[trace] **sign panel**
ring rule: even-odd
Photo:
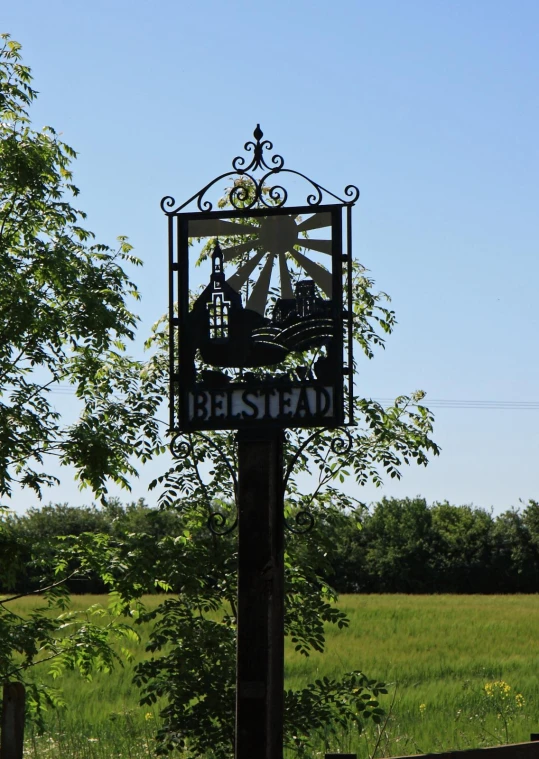
[[[239,175],[216,211],[203,197],[210,185],[177,210],[166,210],[175,201],[166,197],[161,204],[169,219],[171,430],[186,432],[207,429],[232,429],[262,425],[284,427],[340,426],[345,423],[344,382],[351,388],[351,308],[343,308],[343,295],[349,300],[351,291],[350,206],[355,201],[323,204],[321,188],[316,185],[318,195],[310,195],[308,205],[285,207],[287,193],[282,187],[263,184],[284,168],[281,160],[258,182],[245,170],[231,172]],[[249,168],[265,166],[260,133],[254,146],[255,156]],[[197,211],[182,210],[196,198]],[[343,225],[346,225],[346,242],[343,246]]]
[[[334,387],[313,383],[307,383],[299,385],[281,385],[277,387],[266,386],[243,388],[236,386],[220,389],[204,388],[200,386],[189,394],[189,422],[201,427],[206,425],[213,428],[220,424],[228,426],[244,425],[250,423],[276,423],[285,426],[292,426],[296,424],[322,426],[334,419]]]

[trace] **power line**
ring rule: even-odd
[[[491,410],[501,410],[505,409],[512,410],[539,410],[539,401],[513,401],[491,400],[440,399],[432,399],[426,398],[419,403],[430,408],[480,409]],[[393,403],[395,399],[385,398],[372,398],[377,402],[383,405]]]
[[[495,400],[461,399],[435,399],[425,398],[420,404],[432,408],[462,409],[507,410],[539,410],[539,401]],[[58,385],[50,389],[51,393],[62,395],[75,395],[75,388],[69,385]],[[376,397],[371,399],[384,406],[388,406],[393,405],[395,398],[382,398]]]

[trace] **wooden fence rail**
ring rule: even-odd
[[[501,746],[454,751],[439,753],[433,753],[403,757],[395,757],[392,759],[539,759],[539,741],[528,742]]]
[[[392,759],[539,759],[539,734],[531,734],[532,741],[523,743],[484,748],[479,748],[438,753],[432,753],[410,756],[392,757]],[[325,754],[325,759],[357,759],[357,754],[336,754]]]

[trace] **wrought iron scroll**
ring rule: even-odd
[[[245,143],[244,148],[248,153],[254,153],[252,158],[248,164],[249,157],[237,156],[232,160],[232,170],[223,173],[212,180],[198,192],[177,208],[175,198],[168,195],[161,200],[161,208],[166,215],[174,216],[194,202],[201,212],[213,211],[213,203],[204,196],[224,178],[235,182],[229,194],[230,203],[236,210],[247,210],[255,206],[273,208],[285,206],[289,193],[281,184],[270,181],[280,174],[288,173],[304,179],[312,189],[306,196],[306,203],[314,208],[322,203],[325,195],[347,206],[351,206],[359,199],[359,189],[354,185],[347,185],[344,190],[344,197],[340,197],[300,172],[292,169],[285,168],[283,156],[276,154],[267,159],[263,150],[273,150],[273,142],[263,138],[263,133],[258,124],[253,134],[255,141],[251,140]],[[259,179],[252,175],[256,171],[265,172]]]
[[[227,517],[220,512],[211,510],[207,522],[207,526],[212,533],[219,536],[229,535],[238,526],[238,514],[237,505],[238,483],[236,474],[232,465],[223,454],[219,446],[208,436],[199,432],[197,435],[205,440],[217,453],[227,468],[233,481],[234,491],[235,516],[233,522],[227,526]],[[293,516],[294,525],[284,518],[284,523],[288,530],[295,534],[306,534],[315,526],[315,517],[306,509],[302,509]],[[297,462],[302,454],[313,440],[321,435],[325,434],[329,430],[321,429],[314,432],[306,438],[294,453],[287,466],[283,479],[283,491],[285,492],[290,477]],[[353,443],[352,434],[345,428],[338,428],[341,435],[333,438],[329,444],[330,450],[337,455],[342,455],[349,452]],[[192,445],[180,432],[172,440],[170,446],[171,453],[175,459],[184,458],[192,454]]]
[[[336,437],[332,439],[330,446],[332,452],[338,455],[343,455],[348,453],[351,449],[353,444],[353,440],[352,436],[347,428],[345,427],[339,429],[343,436]]]
[[[307,437],[295,452],[286,469],[283,481],[283,492],[286,492],[288,481],[299,458],[311,441],[325,432],[324,428],[314,431],[309,437]]]
[[[310,531],[314,527],[315,519],[313,515],[306,509],[302,509],[294,515],[295,526],[291,525],[285,518],[284,523],[289,531],[295,534],[304,534]],[[285,492],[291,474],[297,462],[302,454],[311,442],[317,437],[327,432],[327,430],[321,429],[316,431],[306,438],[295,452],[292,458],[289,462],[283,480],[283,491]],[[331,451],[339,456],[348,453],[351,449],[353,442],[352,434],[344,427],[338,429],[341,435],[332,439],[329,446]]]
[[[198,431],[197,436],[205,440],[216,452],[225,465],[229,472],[233,483],[234,491],[234,500],[235,516],[232,524],[227,527],[227,517],[220,512],[210,510],[210,512],[207,522],[208,529],[215,535],[222,536],[229,534],[237,527],[238,521],[237,499],[238,495],[238,482],[235,470],[216,442],[206,435]],[[174,436],[170,444],[171,455],[176,459],[184,458],[192,454],[193,448],[189,440],[186,439],[182,432]]]
[[[235,530],[238,524],[237,505],[236,507],[236,515],[232,524],[227,527],[227,517],[220,512],[215,511],[211,511],[207,523],[208,528],[215,536],[224,536],[229,534]]]
[[[306,534],[315,526],[315,518],[308,510],[301,510],[294,515],[295,524],[293,527],[285,517],[284,522],[287,529],[294,534]]]
[[[183,433],[177,433],[172,439],[170,446],[170,450],[172,455],[174,459],[181,459],[186,457],[190,455],[192,451],[191,445],[189,441],[183,438],[185,437]]]

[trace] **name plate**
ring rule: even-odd
[[[334,387],[315,383],[249,386],[239,385],[217,388],[213,387],[195,386],[194,392],[189,392],[189,420],[194,427],[221,428],[237,428],[247,425],[252,425],[274,423],[284,427],[303,426],[330,426],[335,417],[335,396]]]

